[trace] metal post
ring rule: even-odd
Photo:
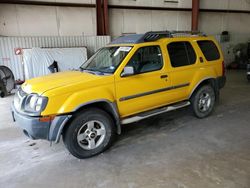
[[[96,0],[96,11],[97,27],[97,35],[108,35],[109,33],[109,26],[108,9],[108,0]]]
[[[107,35],[109,34],[109,22],[108,7],[108,0],[104,0],[103,5],[103,16],[104,20],[103,18],[104,24],[104,33],[102,34]]]
[[[103,16],[102,11],[102,0],[96,0],[96,17],[97,31],[97,35],[103,35],[103,28],[102,26],[103,24],[102,19],[103,21],[102,14]]]
[[[199,15],[199,0],[192,0],[192,29],[190,30],[194,31],[198,31],[198,27]]]

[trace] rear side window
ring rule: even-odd
[[[220,57],[219,51],[217,47],[216,46],[213,41],[210,41],[207,40],[203,41],[197,41],[198,44],[206,59],[208,61],[218,60]]]
[[[196,54],[192,46],[189,42],[171,42],[173,43],[169,43],[167,46],[168,51],[172,67],[178,67],[190,65],[195,63],[196,61]]]

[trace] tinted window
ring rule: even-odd
[[[190,65],[195,63],[196,61],[196,55],[194,50],[192,46],[189,42],[173,42],[169,44],[168,43],[167,47],[171,63],[172,67],[177,67]]]
[[[220,55],[218,50],[215,44],[211,41],[199,41],[197,42],[207,61],[211,61],[216,60],[220,58]]]
[[[159,70],[162,68],[163,64],[162,56],[161,51],[159,46],[150,46],[146,47],[143,47],[138,50],[137,51],[130,60],[127,66],[133,66],[136,74],[142,73]]]

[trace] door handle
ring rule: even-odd
[[[163,79],[168,77],[168,75],[161,75],[160,78]]]

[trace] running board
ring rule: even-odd
[[[153,110],[141,113],[131,117],[123,119],[121,122],[121,124],[127,124],[139,121],[143,119],[149,118],[149,117],[157,115],[163,113],[167,112],[181,108],[185,107],[191,104],[190,103],[189,101],[183,101],[185,102],[175,103],[177,104],[167,106]]]

